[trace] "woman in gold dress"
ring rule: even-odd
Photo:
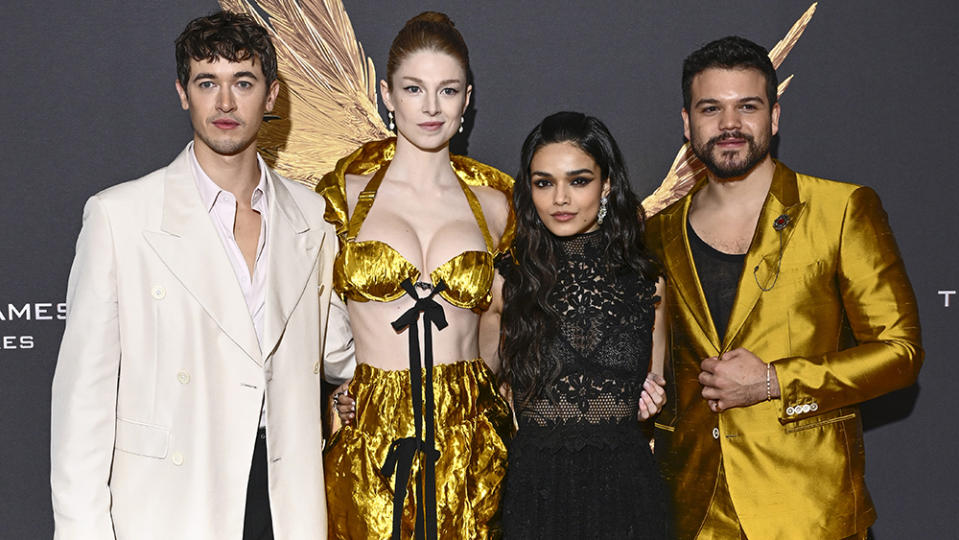
[[[500,171],[465,157],[449,155],[449,141],[458,132],[470,97],[468,53],[462,37],[445,15],[428,11],[408,21],[391,45],[386,76],[379,88],[397,138],[368,143],[345,158],[316,187],[327,200],[326,219],[336,226],[341,246],[334,265],[334,288],[346,304],[354,336],[357,369],[348,389],[358,412],[332,438],[324,456],[331,538],[339,538],[451,538],[483,538],[499,536],[498,509],[506,462],[505,440],[513,427],[508,406],[496,391],[492,367],[479,358],[480,313],[489,305],[494,257],[509,245],[513,229],[509,198],[513,179]]]

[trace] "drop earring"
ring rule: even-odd
[[[458,130],[459,133],[463,133],[464,129],[463,126],[465,120],[463,116],[461,116],[461,123]]]
[[[608,199],[605,195],[601,197],[599,209],[597,217],[597,221],[598,225],[602,225],[607,214],[607,209]]]
[[[395,128],[394,115],[393,111],[389,111],[388,114],[389,122],[388,129],[391,131],[395,131]]]

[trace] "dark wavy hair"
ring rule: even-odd
[[[608,213],[600,229],[605,247],[601,260],[609,273],[633,271],[649,279],[656,279],[660,273],[658,267],[646,250],[643,239],[644,212],[630,186],[626,166],[617,144],[604,124],[596,118],[576,112],[560,112],[549,116],[533,129],[524,142],[520,169],[513,189],[513,202],[517,218],[517,229],[513,247],[513,255],[517,265],[508,272],[503,287],[502,339],[500,349],[504,380],[512,386],[527,389],[523,394],[514,396],[515,403],[524,404],[541,395],[546,387],[558,378],[561,368],[558,358],[544,358],[540,352],[557,327],[560,315],[550,304],[549,297],[556,284],[558,241],[540,219],[532,199],[530,168],[534,156],[539,149],[550,144],[567,142],[575,145],[593,158],[610,185],[607,206]]]
[[[210,15],[197,18],[189,22],[184,30],[175,41],[175,51],[178,79],[182,87],[187,91],[190,75],[190,60],[207,60],[212,62],[219,58],[232,62],[241,62],[252,58],[260,64],[268,87],[277,77],[277,61],[275,49],[266,30],[255,21],[251,16],[227,11],[220,11]]]
[[[684,60],[682,78],[682,84],[684,107],[688,112],[691,105],[691,87],[694,77],[709,68],[733,69],[755,69],[764,75],[766,86],[766,94],[769,108],[777,102],[778,88],[778,77],[765,48],[747,39],[737,36],[729,36],[710,42],[692,53]]]

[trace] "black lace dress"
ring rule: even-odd
[[[599,262],[602,237],[598,232],[561,239],[563,255],[551,301],[561,315],[561,323],[541,353],[561,359],[562,370],[557,382],[546,389],[547,394],[525,405],[515,404],[519,428],[509,447],[509,463],[503,505],[503,525],[506,539],[588,539],[661,539],[666,537],[666,497],[663,483],[649,447],[649,442],[637,419],[638,404],[650,357],[655,304],[655,283],[633,273],[610,277]],[[525,390],[514,386],[514,396]]]

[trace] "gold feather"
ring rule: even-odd
[[[338,159],[368,141],[390,136],[377,111],[374,66],[356,39],[351,22],[340,0],[220,0],[220,6],[226,10],[249,14],[268,30],[276,48],[281,90],[274,110],[259,132],[258,147],[265,160],[283,175],[313,187],[324,173],[332,169]]]
[[[643,200],[642,205],[647,217],[651,217],[688,193],[705,171],[705,165],[694,155],[688,141],[680,149],[667,175],[659,187],[650,195]],[[784,38],[777,43],[769,53],[770,60],[775,68],[779,67],[797,42],[810,22],[818,4],[814,2],[794,24]],[[790,75],[780,83],[777,89],[777,95],[782,96],[794,76]]]
[[[666,177],[655,191],[643,200],[642,206],[647,218],[651,217],[688,193],[697,180],[705,172],[705,165],[694,155],[688,141],[680,148]]]
[[[223,9],[250,14],[269,31],[277,49],[279,73],[283,86],[274,111],[274,118],[264,123],[259,135],[258,146],[265,159],[281,173],[312,187],[326,171],[331,170],[337,160],[365,142],[390,136],[378,113],[376,104],[375,73],[372,61],[364,54],[362,46],[356,39],[350,20],[340,0],[219,0]],[[685,195],[704,173],[705,167],[686,142],[679,150],[663,182],[643,203],[647,216],[652,216]],[[815,12],[818,3],[813,3],[769,53],[773,65],[778,68],[798,41]],[[792,79],[792,74],[777,87],[781,96]],[[260,14],[260,10],[267,15],[266,21]]]
[[[811,20],[816,10],[818,3],[813,3],[794,24],[784,38],[775,45],[769,53],[769,57],[774,67],[778,69],[788,54],[796,44]]]

